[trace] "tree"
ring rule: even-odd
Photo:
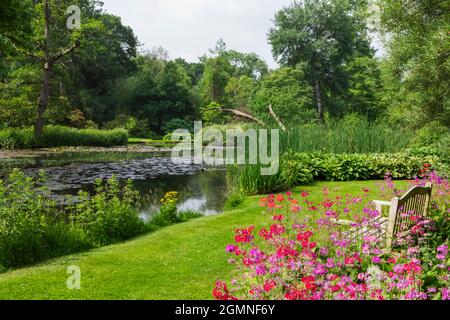
[[[28,38],[32,31],[31,21],[33,13],[33,8],[31,0],[2,0],[0,3],[0,56],[2,61],[5,56],[15,50],[19,44],[24,48],[27,44]]]
[[[227,59],[221,56],[214,58],[208,58],[205,62],[205,69],[201,80],[199,84],[199,88],[202,100],[204,106],[212,102],[217,102],[221,104],[225,101],[224,100],[225,88],[231,76],[231,65]]]
[[[356,54],[367,55],[373,54],[367,34],[367,29],[365,21],[366,0],[306,0],[301,2],[296,2],[278,12],[275,17],[275,27],[270,30],[269,38],[274,56],[282,65],[295,67],[302,62],[305,68],[307,80],[314,89],[317,110],[320,122],[324,122],[324,104],[327,92],[336,95],[341,88],[337,84],[342,77],[343,68]]]
[[[225,58],[231,64],[232,68],[232,75],[235,77],[246,76],[258,80],[260,79],[268,73],[268,67],[265,61],[262,60],[259,56],[254,53],[246,53],[240,52],[233,50],[222,52],[221,56]]]
[[[28,106],[31,100],[39,100],[34,123],[37,136],[41,133],[45,122],[69,124],[71,112],[78,109],[87,117],[100,123],[115,117],[117,102],[117,82],[126,77],[136,70],[135,58],[137,41],[131,29],[122,25],[119,17],[104,13],[101,9],[101,3],[95,0],[72,0],[49,1],[25,1],[18,5],[19,9],[26,3],[30,25],[29,32],[22,37],[7,37],[10,39],[6,58],[2,62],[7,66],[4,78],[6,90],[0,93],[3,109],[20,114],[28,113]],[[81,20],[80,29],[69,29],[71,19],[67,9],[75,3],[81,10]],[[15,108],[21,100],[24,108]],[[24,121],[22,125],[28,125],[30,121]],[[1,40],[3,35],[8,33],[2,31]],[[20,75],[23,79],[16,78]]]
[[[71,107],[82,109],[86,116],[99,124],[112,119],[117,113],[119,104],[118,87],[120,83],[137,71],[136,59],[138,42],[131,28],[124,26],[119,17],[93,9],[85,10],[83,24],[90,20],[96,22],[95,32],[87,32],[83,34],[82,44],[64,64],[69,70],[69,76],[64,83],[66,87],[66,94],[69,98]]]
[[[340,115],[347,114],[358,113],[365,116],[367,120],[375,120],[378,115],[384,110],[380,107],[381,101],[381,95],[383,90],[381,76],[381,72],[378,61],[372,57],[368,56],[361,56],[355,58],[346,65],[344,70],[349,77],[347,83],[348,86],[346,91],[345,106]]]
[[[389,56],[384,65],[384,85],[386,89],[385,97],[388,107],[388,116],[391,121],[416,128],[421,127],[428,122],[436,121],[445,126],[450,127],[450,92],[449,88],[450,68],[450,40],[449,35],[450,2],[434,0],[407,0],[403,1],[381,0],[377,2],[381,8],[383,33],[390,39],[387,44],[389,51]]]
[[[39,49],[34,52],[28,54],[34,57],[41,63],[43,73],[42,84],[38,101],[37,112],[35,123],[35,134],[39,137],[42,133],[45,123],[44,114],[47,108],[49,102],[50,88],[50,83],[54,65],[61,61],[63,58],[80,46],[79,33],[75,32],[71,34],[65,26],[66,19],[60,19],[65,17],[65,12],[69,5],[65,6],[63,2],[52,2],[49,0],[43,0],[43,3],[40,2],[36,4],[35,24],[40,26],[36,28],[33,39]]]
[[[173,61],[161,61],[150,56],[142,57],[137,58],[140,62],[138,72],[122,83],[119,90],[121,96],[120,103],[120,113],[131,115],[141,120],[146,119],[154,131],[162,133],[165,127],[165,123],[174,118],[186,118],[193,117],[197,111],[197,106],[193,94],[191,86],[191,80],[182,65]]]
[[[257,88],[257,84],[255,80],[248,76],[244,75],[243,76],[230,78],[227,85],[225,89],[225,93],[227,102],[226,103],[227,107],[234,109],[239,109],[243,111],[249,110],[249,106]]]
[[[310,122],[314,116],[314,108],[312,100],[312,90],[309,84],[304,79],[304,72],[299,68],[295,68],[283,67],[271,73],[262,80],[261,87],[256,94],[252,106],[253,112],[260,118],[268,117],[268,107],[272,106],[273,111],[280,117],[283,123],[301,123]]]

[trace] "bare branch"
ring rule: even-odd
[[[49,59],[52,64],[57,62],[59,59],[68,54],[72,52],[81,45],[80,44],[78,41],[74,44],[74,45],[70,47],[65,49],[58,54],[54,56]]]
[[[238,110],[232,109],[224,109],[220,108],[221,111],[225,112],[229,112],[239,117],[245,118],[253,121],[263,126],[265,125],[264,122],[258,119],[251,115]]]
[[[283,131],[285,132],[287,130],[285,126],[280,119],[273,110],[272,105],[269,105],[269,111],[271,115],[275,120],[278,124],[282,130]]]

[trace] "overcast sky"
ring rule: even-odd
[[[255,52],[265,60],[273,68],[277,66],[273,59],[270,46],[267,42],[267,33],[272,25],[275,12],[291,3],[291,0],[103,0],[104,4],[103,8],[110,13],[120,16],[124,25],[131,26],[145,50],[160,46],[168,50],[170,58],[182,57],[189,61],[196,61],[198,57],[208,52],[208,49],[213,48],[216,42],[221,38],[226,42],[228,48],[246,52]]]
[[[131,26],[139,40],[143,44],[142,49],[150,49],[161,46],[169,52],[169,56],[173,59],[181,57],[189,61],[195,61],[213,47],[221,37],[227,45],[228,49],[234,49],[245,52],[254,52],[264,59],[274,69],[277,65],[272,56],[270,46],[267,40],[267,33],[272,26],[275,12],[290,4],[292,0],[103,0],[105,10],[122,18],[123,24]],[[373,46],[380,48],[381,44],[375,40]]]

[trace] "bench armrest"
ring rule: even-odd
[[[332,222],[337,224],[340,225],[350,225],[354,223],[353,221],[343,220],[341,220],[331,219]]]
[[[391,207],[392,203],[391,202],[375,200],[372,202],[374,202],[376,206],[376,210],[381,214],[382,214],[382,210],[383,206],[386,206]]]

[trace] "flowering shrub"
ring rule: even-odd
[[[376,222],[380,215],[369,199],[371,190],[365,187],[360,195],[331,196],[331,190],[323,189],[323,202],[314,203],[307,192],[302,192],[298,200],[290,193],[268,196],[260,200],[260,205],[268,210],[273,220],[269,226],[258,230],[253,226],[236,230],[235,242],[227,246],[226,250],[230,256],[229,263],[235,265],[234,276],[230,284],[218,280],[213,291],[213,297],[222,300],[246,299],[295,300],[350,299],[354,300],[369,299],[377,300],[390,299],[450,299],[448,233],[450,189],[447,181],[425,170],[422,178],[411,181],[412,185],[423,184],[431,180],[434,184],[433,204],[430,220],[419,220],[408,231],[406,238],[389,254],[383,249],[384,239],[377,237],[378,232],[352,240],[352,230],[363,227],[377,231],[383,227]],[[342,227],[336,223],[337,219],[350,217],[354,222],[350,226]],[[388,176],[384,187],[385,191],[398,192]]]
[[[162,205],[160,211],[161,215],[165,221],[166,221],[170,224],[176,223],[177,217],[177,206],[179,199],[179,195],[178,193],[174,191],[170,191],[170,192],[165,193],[164,197],[160,200]]]

